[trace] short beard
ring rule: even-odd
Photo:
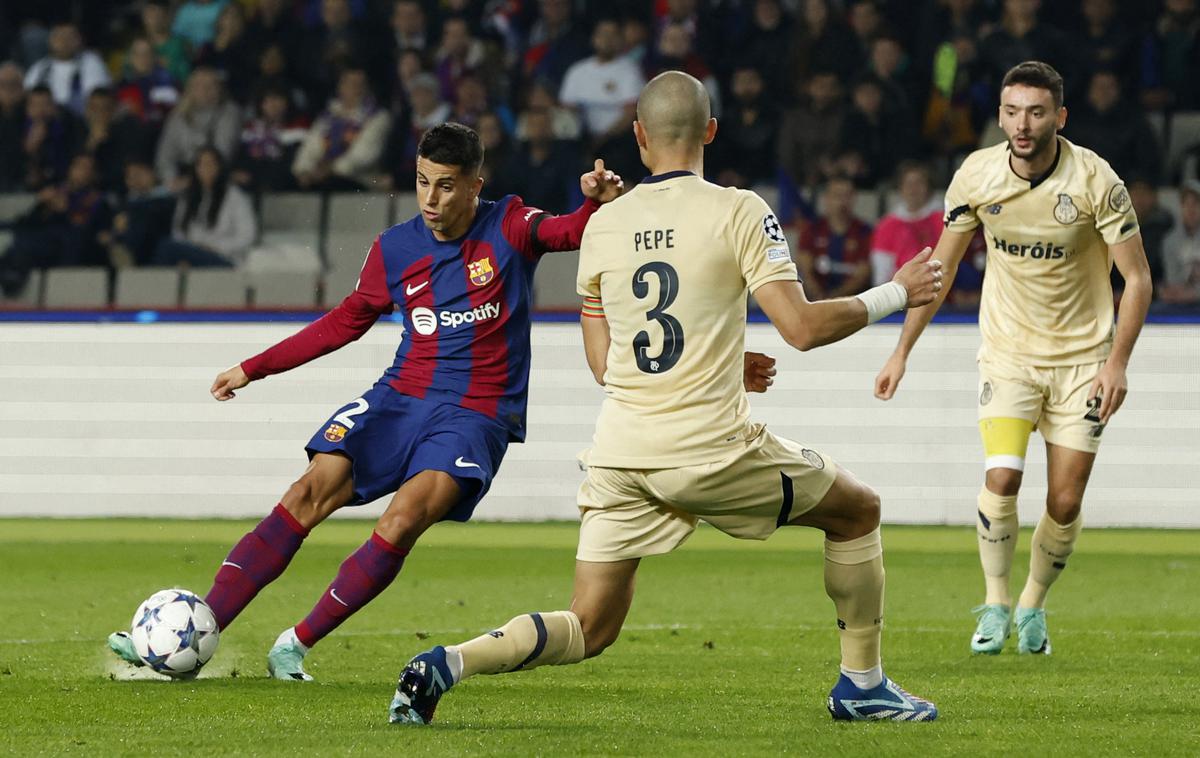
[[[1035,139],[1027,154],[1025,155],[1020,154],[1015,144],[1015,137],[1009,139],[1010,152],[1015,156],[1023,160],[1032,162],[1039,157],[1054,144],[1057,136],[1057,130],[1051,132],[1045,137],[1041,139]]]

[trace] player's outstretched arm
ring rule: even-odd
[[[941,261],[931,260],[931,252],[927,249],[899,269],[892,282],[872,289],[855,297],[811,302],[807,299],[800,283],[796,281],[775,281],[764,284],[754,291],[754,297],[780,333],[789,344],[802,351],[839,341],[888,314],[906,308],[914,308],[932,302],[942,287]]]
[[[906,316],[897,347],[884,366],[875,381],[874,393],[877,398],[887,400],[893,396],[905,372],[908,355],[923,331],[949,294],[958,267],[975,231],[958,232],[947,229],[942,232],[931,259],[941,263],[944,273],[944,285],[931,302],[922,307],[910,308]]]
[[[599,158],[595,160],[593,171],[580,175],[580,186],[584,196],[601,204],[609,202],[617,198],[624,191],[624,184],[620,176],[605,168],[604,161]]]
[[[225,401],[236,397],[235,391],[249,384],[250,380],[240,363],[218,374],[209,391],[217,401]]]
[[[580,186],[586,201],[572,213],[557,216],[553,216],[539,209],[523,205],[517,197],[510,206],[503,221],[503,235],[514,247],[533,259],[547,252],[572,251],[580,248],[583,232],[590,217],[601,205],[617,198],[625,187],[620,176],[605,168],[602,159],[596,159],[594,170],[580,176]]]

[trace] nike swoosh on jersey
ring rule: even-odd
[[[470,468],[468,467],[482,468],[477,464],[466,460],[460,456],[454,462],[457,467],[462,468]]]
[[[407,296],[411,296],[422,289],[430,283],[427,281],[415,286],[411,285],[406,285],[405,291]]]

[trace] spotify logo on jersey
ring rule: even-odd
[[[423,307],[416,307],[411,312],[411,318],[415,331],[422,335],[431,335],[437,330],[437,319],[433,310]]]

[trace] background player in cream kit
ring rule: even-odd
[[[971,646],[975,653],[1000,653],[1013,625],[1008,581],[1018,532],[1017,504],[1029,434],[1037,427],[1047,443],[1048,491],[1046,509],[1034,533],[1029,577],[1015,610],[1019,652],[1050,654],[1044,607],[1047,591],[1065,567],[1080,530],[1082,499],[1104,428],[1127,393],[1126,367],[1151,301],[1151,279],[1137,219],[1126,186],[1102,157],[1057,135],[1067,121],[1062,78],[1046,63],[1031,61],[1014,66],[1003,79],[998,119],[1009,141],[972,153],[957,171],[946,194],[945,230],[934,252],[952,279],[975,229],[982,223],[989,252],[980,308],[979,421],[985,452],[986,483],[979,493],[977,533],[987,591]],[[895,394],[912,347],[944,298],[945,291],[932,305],[908,313],[897,348],[876,379],[875,395],[887,401]],[[1116,327],[1110,273],[1114,263],[1127,282]]]
[[[941,284],[941,270],[928,248],[898,271],[893,281],[855,297],[810,303],[805,297],[779,223],[767,204],[753,192],[717,186],[703,180],[703,154],[717,131],[703,84],[682,72],[665,72],[650,82],[640,95],[634,129],[642,159],[653,175],[591,218],[582,240],[577,285],[585,300],[582,323],[588,365],[607,392],[577,502],[583,513],[571,610],[519,615],[499,629],[459,645],[434,648],[413,658],[402,672],[390,714],[392,722],[428,723],[442,694],[465,677],[576,662],[599,654],[616,640],[632,602],[636,572],[641,558],[670,552],[690,536],[700,519],[737,538],[764,539],[786,524],[816,527],[825,533],[825,587],[836,608],[841,645],[841,673],[827,701],[833,719],[923,721],[937,718],[935,705],[906,692],[884,675],[880,660],[884,582],[878,496],[824,454],[774,435],[751,421],[742,379],[747,290],[753,294],[784,338],[801,351],[842,339],[888,313],[932,301]]]

